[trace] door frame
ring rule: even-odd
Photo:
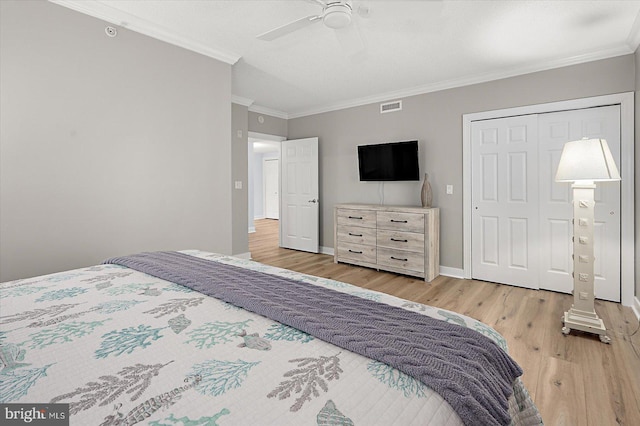
[[[471,139],[471,123],[474,121],[501,118],[522,115],[546,113],[613,105],[620,105],[621,133],[621,211],[621,303],[625,306],[634,306],[634,290],[635,278],[634,273],[635,255],[634,210],[635,206],[634,185],[634,92],[626,92],[617,94],[607,95],[503,109],[467,114],[463,114],[463,277],[470,280],[472,276],[471,257],[472,219]]]

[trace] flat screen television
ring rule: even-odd
[[[358,146],[358,152],[359,174],[360,181],[414,181],[419,180],[418,147],[418,141],[406,141],[371,145],[362,145]]]

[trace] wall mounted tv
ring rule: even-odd
[[[359,174],[360,181],[414,181],[419,180],[418,147],[418,141],[407,141],[403,142],[399,142],[370,145],[362,145],[358,146],[358,152]]]

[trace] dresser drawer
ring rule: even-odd
[[[374,246],[376,245],[376,228],[370,228],[351,226],[344,225],[342,226],[338,226],[337,231],[337,237],[339,246],[345,243]]]
[[[353,244],[344,243],[339,245],[337,254],[338,260],[347,259],[353,261],[375,264],[376,262],[376,251],[377,251],[375,246],[369,246]]]
[[[380,229],[404,231],[420,233],[424,233],[424,215],[415,213],[391,212],[381,212],[377,212],[377,228]]]
[[[337,218],[337,226],[355,226],[371,228],[376,228],[376,212],[371,210],[340,209],[338,209],[336,214]]]
[[[413,272],[424,273],[424,254],[400,250],[382,248],[378,248],[377,253],[377,261],[379,265],[393,268],[396,270],[405,270],[409,272]]]
[[[382,229],[377,231],[377,246],[380,247],[390,248],[406,250],[422,254],[424,253],[424,242],[425,238],[423,233],[416,233],[399,231],[383,230]]]

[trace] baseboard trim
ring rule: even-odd
[[[463,269],[457,268],[448,267],[444,266],[440,266],[440,275],[451,277],[455,278],[464,279],[464,273]]]
[[[249,252],[245,252],[247,253],[243,253],[231,255],[234,257],[236,257],[247,260],[251,260],[251,253]]]
[[[335,252],[333,247],[329,247],[321,246],[319,247],[321,255],[322,254],[324,254],[333,256]]]
[[[632,309],[638,321],[640,322],[640,300],[637,298],[639,297],[634,297],[634,303],[632,307]]]
[[[256,228],[253,226],[251,227],[249,227],[248,232],[249,233],[254,233],[256,232]]]

